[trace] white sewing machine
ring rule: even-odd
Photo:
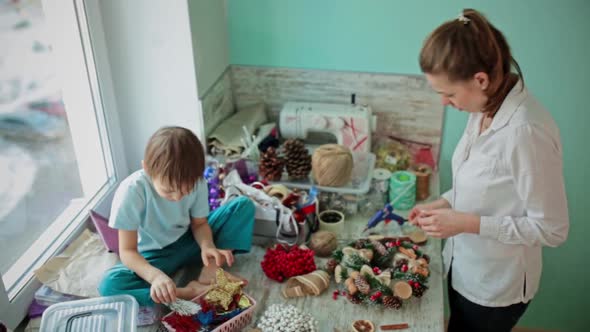
[[[352,151],[371,152],[371,133],[376,130],[376,116],[372,115],[371,107],[365,105],[288,102],[284,106],[280,112],[279,124],[281,136],[285,138],[296,138],[307,139],[310,135],[326,133],[336,138],[336,143],[346,146]]]

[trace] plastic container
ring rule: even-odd
[[[307,180],[297,181],[289,181],[284,174],[281,181],[270,182],[273,183],[280,183],[290,188],[309,189],[314,185],[319,191],[326,192],[332,192],[342,194],[362,194],[367,193],[370,188],[373,171],[375,163],[375,156],[373,153],[361,152],[353,152],[353,167],[351,180],[347,185],[340,187],[317,186],[311,176]]]
[[[272,182],[273,184],[278,183],[282,184],[290,188],[304,189],[308,190],[314,185],[319,191],[320,210],[331,209],[340,211],[348,215],[354,215],[360,210],[360,204],[365,201],[365,197],[371,188],[373,172],[376,158],[373,153],[361,152],[353,152],[353,168],[351,180],[347,185],[340,187],[336,187],[316,186],[311,176],[308,180],[302,181],[282,181]]]
[[[138,312],[138,303],[131,295],[117,295],[115,296],[101,297],[60,303],[50,306],[43,315],[41,323],[40,332],[75,332],[79,331],[90,332],[135,332]]]
[[[256,305],[256,301],[252,297],[245,293],[244,294],[250,301],[252,305],[238,315],[231,319],[225,322],[214,329],[209,332],[238,332],[243,330],[252,320],[254,312]],[[168,331],[172,332],[176,332],[176,330],[172,328],[167,324],[163,322],[162,324]],[[191,301],[198,302],[201,297],[206,294],[202,294]],[[168,316],[174,314],[172,313],[167,314],[164,318]]]
[[[42,287],[37,290],[34,296],[37,302],[41,305],[46,306],[50,306],[54,304],[71,301],[83,299],[84,298],[73,295],[65,294],[55,291],[46,285],[42,285]]]

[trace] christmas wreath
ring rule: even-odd
[[[429,256],[423,253],[419,246],[408,241],[397,238],[372,237],[360,239],[350,243],[345,247],[334,252],[332,257],[327,264],[327,271],[332,273],[341,290],[345,293],[350,302],[357,304],[381,305],[387,308],[400,309],[404,300],[409,300],[412,296],[421,298],[427,289],[427,283],[429,276]]]

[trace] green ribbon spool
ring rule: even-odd
[[[393,208],[399,210],[409,210],[414,207],[416,198],[416,176],[413,172],[403,171],[395,171],[390,178],[389,197],[389,201],[391,202],[395,201]],[[407,190],[405,189],[409,186],[411,187]],[[398,197],[401,193],[403,197]]]

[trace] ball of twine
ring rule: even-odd
[[[331,255],[333,251],[337,248],[338,244],[337,237],[333,232],[325,231],[319,231],[312,235],[309,245],[311,249],[315,252],[318,257],[327,257]]]
[[[339,187],[347,184],[351,180],[353,165],[353,158],[349,149],[344,146],[336,144],[327,144],[321,146],[315,150],[312,156],[312,173],[315,180],[318,185],[323,186]]]

